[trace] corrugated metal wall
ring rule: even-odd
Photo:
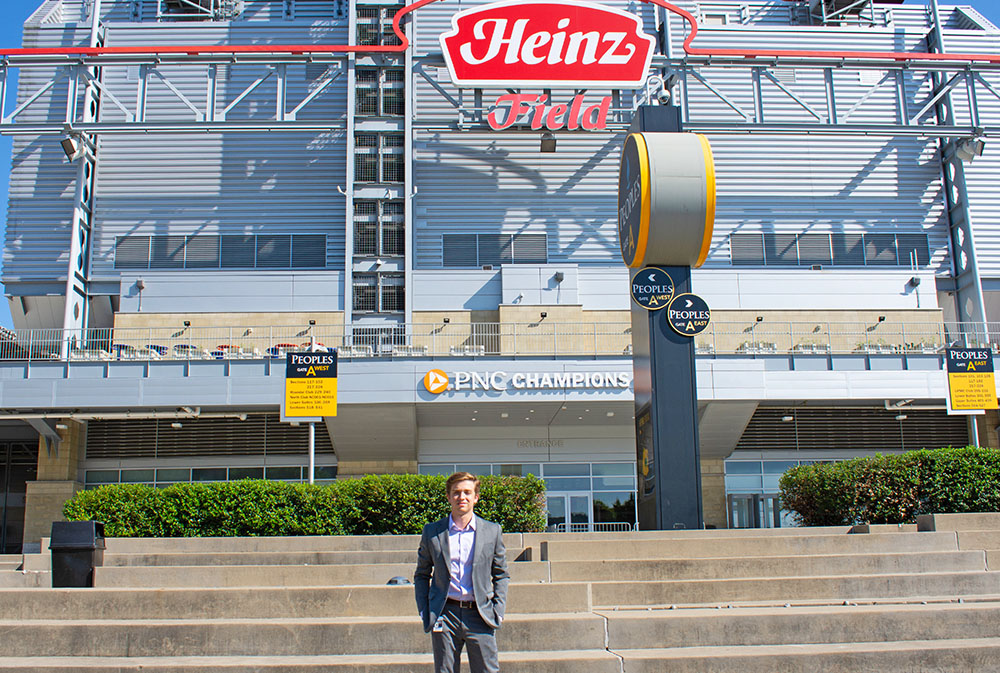
[[[303,233],[328,234],[328,265],[341,269],[344,251],[344,197],[335,189],[346,181],[346,137],[343,129],[323,132],[104,135],[99,144],[92,278],[96,281],[118,279],[114,264],[114,245],[118,236],[167,234]],[[65,277],[68,232],[76,168],[66,163],[57,138],[44,137],[30,141],[19,136],[16,141],[4,275],[7,282],[33,278],[47,279]],[[108,26],[108,45],[259,43],[260,28],[232,25],[163,23],[147,25]],[[346,113],[346,73],[342,73],[328,88],[297,115],[300,120],[330,120],[331,124],[343,126]],[[267,30],[268,39],[280,43],[347,42],[346,21],[333,26],[280,24]],[[198,108],[205,108],[207,67],[160,67],[160,72]],[[156,77],[150,77],[147,107],[159,119],[193,120],[195,114]],[[229,113],[235,119],[264,119],[274,113],[275,87],[274,76]],[[220,101],[231,101],[267,70],[252,66],[221,66]],[[325,76],[326,66],[303,65],[288,68],[288,99],[293,107]],[[139,77],[138,66],[105,67],[104,79],[110,93],[124,101],[134,101]],[[68,43],[63,29],[29,29],[25,44],[52,46]],[[105,98],[101,118],[106,121],[121,120],[125,114]],[[21,86],[21,96],[43,84],[44,80],[32,69]],[[63,110],[39,108],[34,117],[62,115]],[[87,30],[76,30],[77,42],[86,42]]]
[[[65,281],[67,267],[70,230],[77,167],[67,163],[59,142],[62,138],[47,136],[35,137],[18,135],[13,137],[12,172],[10,177],[8,212],[3,259],[3,281],[8,284],[19,281]],[[46,24],[42,27],[29,25],[24,32],[23,47],[57,47],[87,44],[90,31]],[[65,118],[65,80],[41,97],[18,116],[18,120],[26,122]],[[33,68],[21,73],[18,89],[18,104],[23,103],[50,80],[56,70]],[[52,13],[36,12],[35,17],[40,20]]]
[[[980,274],[985,277],[1000,278],[1000,191],[998,187],[998,177],[1000,170],[1000,148],[996,142],[987,142],[983,155],[965,163],[966,180],[969,191],[969,205]],[[945,44],[949,51],[970,53],[993,52],[1000,50],[1000,33],[985,34],[981,31],[948,31],[945,35]],[[978,86],[977,106],[981,115],[995,119],[1000,109],[1000,100]],[[964,87],[959,87],[953,96],[953,104],[960,118],[967,118],[968,101]],[[995,90],[1000,91],[1000,72],[983,73],[983,77]]]
[[[425,129],[414,132],[414,173],[419,193],[412,203],[415,234],[414,268],[442,267],[442,235],[458,233],[546,234],[548,261],[603,265],[619,261],[616,225],[618,158],[623,136],[605,132],[556,132],[558,152],[543,155],[539,150],[540,132],[511,129],[498,132],[448,131]],[[418,11],[414,19],[414,53],[417,58],[440,50],[439,35],[450,29],[452,14],[471,5],[451,1],[432,4]],[[455,107],[419,71],[414,76],[413,96],[416,119],[458,118]],[[471,105],[472,90],[460,91],[452,84],[445,68],[426,67],[427,77],[458,101]],[[647,32],[655,33],[652,6],[635,2],[607,2],[603,4],[640,14]],[[585,105],[595,104],[611,91],[592,89],[586,92]],[[507,91],[500,89],[484,89],[482,97],[487,106]],[[572,90],[552,90],[553,102],[570,103]],[[631,96],[624,96],[623,105],[631,105]],[[498,198],[482,198],[495,193]]]
[[[117,236],[209,233],[327,233],[329,265],[339,265],[344,253],[344,200],[335,187],[345,184],[346,140],[343,131],[325,133],[105,136],[101,142],[98,176],[94,271],[97,280],[114,280],[113,247]],[[538,131],[481,132],[425,128],[415,131],[413,158],[417,195],[412,199],[415,269],[442,268],[442,235],[457,233],[546,234],[548,262],[617,267],[616,203],[619,136],[609,132],[557,133],[558,152],[541,155]],[[729,267],[729,233],[924,233],[929,236],[932,268],[946,274],[948,246],[935,142],[913,139],[716,135],[711,136],[719,175],[719,208],[708,266]],[[66,164],[55,139],[15,139],[9,224],[4,259],[4,281],[51,280],[65,276],[65,251],[75,168]],[[109,19],[109,44],[258,42],[347,42],[346,21],[335,19],[336,1],[297,2],[294,20],[286,20],[281,2],[246,2],[243,16],[232,22],[155,22],[155,1],[145,0],[137,24],[129,1],[104,2]],[[703,14],[722,11],[732,16],[727,27],[703,27],[698,45],[837,48],[922,50],[927,19],[923,7],[893,7],[889,26],[864,29],[802,26],[803,15],[784,3],[683,3]],[[470,5],[449,0],[427,6],[414,15],[414,51],[418,64],[412,88],[417,126],[431,118],[457,118],[457,110],[419,71],[460,101],[472,94],[454,89],[443,68],[419,65],[423,56],[440,51],[438,36],[449,27],[451,14]],[[1000,275],[1000,202],[991,183],[1000,165],[988,152],[968,168],[982,273]],[[85,42],[87,30],[67,31],[53,20],[82,21],[84,0],[67,0],[35,15],[46,26],[26,28],[26,45],[49,46]],[[688,90],[694,119],[726,120],[736,114],[704,87],[690,79]],[[342,77],[301,116],[341,121],[346,114],[346,77]],[[700,73],[748,111],[752,109],[746,75],[705,68]],[[781,81],[818,110],[825,110],[821,75],[779,71]],[[845,110],[877,83],[881,73],[868,74],[837,73],[838,103]],[[881,123],[897,115],[892,87],[883,84],[852,117]],[[811,117],[775,86],[765,85],[768,121],[805,121]],[[997,34],[957,29],[948,31],[949,48],[955,51],[1000,51]],[[162,69],[196,105],[204,102],[204,79],[190,71]],[[106,67],[107,86],[125,101],[136,86],[137,68]],[[260,74],[248,65],[225,68],[223,90],[228,101]],[[249,97],[233,114],[250,120],[272,110],[271,83]],[[188,118],[192,113],[161,84],[152,79],[149,104]],[[321,74],[314,65],[290,69],[291,100],[303,97]],[[614,7],[640,12],[648,32],[654,32],[653,7],[638,2],[617,2]],[[35,70],[22,80],[21,99],[44,81]],[[910,80],[911,101],[929,91],[929,81]],[[686,29],[676,17],[671,23],[676,46]],[[948,25],[968,25],[955,12],[945,9]],[[27,114],[62,116],[60,105]],[[112,104],[104,104],[104,119],[120,116]],[[607,92],[592,90],[586,94],[591,103]],[[996,99],[980,98],[980,106],[1000,105]],[[484,91],[487,104],[503,91]],[[558,102],[570,93],[553,92]]]

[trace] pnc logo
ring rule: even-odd
[[[432,394],[439,394],[445,391],[448,387],[449,383],[449,379],[446,373],[439,369],[432,369],[426,373],[423,379],[423,383],[426,390]]]

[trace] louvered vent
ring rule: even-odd
[[[969,443],[965,417],[947,415],[944,411],[906,409],[900,412],[881,409],[833,408],[788,408],[762,407],[757,409],[737,445],[735,450],[770,451],[786,450],[849,451],[891,451],[941,448],[947,446],[964,446]],[[906,415],[905,420],[896,420],[896,415]],[[782,421],[786,417],[791,417],[792,421]]]
[[[780,234],[776,233],[756,234],[734,234],[729,235],[731,262],[734,266],[806,266],[830,264],[852,266],[926,266],[930,259],[927,234]]]
[[[230,455],[236,456],[305,454],[308,449],[308,427],[304,424],[297,427],[281,422],[277,415],[255,414],[242,421],[237,418],[222,418],[122,420],[90,421],[87,432],[86,459],[161,458]],[[333,448],[323,423],[316,427],[316,453],[333,454]],[[170,424],[180,422],[181,428],[175,428]]]

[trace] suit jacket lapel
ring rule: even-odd
[[[475,529],[472,554],[473,568],[475,568],[477,564],[477,560],[480,554],[482,547],[481,540],[483,529],[483,520],[476,515],[474,515],[476,528]]]
[[[439,543],[444,559],[444,564],[448,571],[450,577],[450,539],[448,523],[448,519],[446,516],[441,522],[441,530],[438,534]]]

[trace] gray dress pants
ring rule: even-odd
[[[432,646],[436,673],[460,673],[460,656],[463,646],[467,646],[471,673],[499,673],[498,652],[494,629],[485,623],[476,608],[463,608],[450,602],[446,605],[439,621],[443,630],[432,629]]]

